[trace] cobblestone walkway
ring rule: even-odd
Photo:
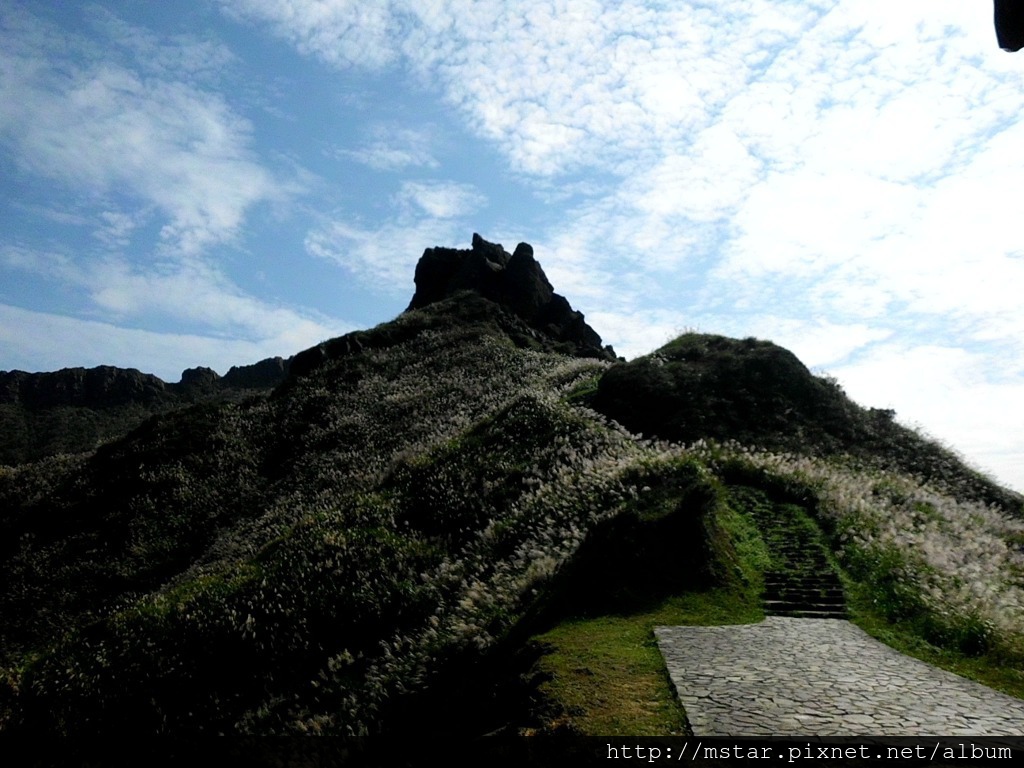
[[[657,642],[696,736],[817,736],[1024,735],[1024,702],[902,654],[878,642],[847,620],[809,619],[770,616],[760,624],[705,627],[656,627]]]

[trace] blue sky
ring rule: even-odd
[[[510,248],[529,241],[552,282],[621,355],[643,355],[685,329],[770,339],[791,349],[815,372],[833,374],[862,405],[888,407],[1012,487],[1024,488],[1024,252],[1021,180],[1024,176],[1024,57],[997,49],[989,3],[954,0],[734,0],[657,2],[577,0],[243,0],[184,3],[7,1],[0,10],[0,369],[44,370],[104,364],[134,367],[176,382],[183,368],[204,364],[219,371],[273,355],[287,356],[323,339],[393,318],[408,305],[415,262],[427,246],[468,246],[473,231]]]

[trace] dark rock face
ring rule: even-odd
[[[134,369],[123,369],[110,366],[100,366],[91,369],[71,368],[45,373],[28,373],[21,371],[0,372],[0,403],[19,404],[31,409],[65,406],[108,407],[132,403],[149,403],[165,399],[168,393],[164,382],[157,377]]]
[[[418,309],[441,300],[463,290],[474,290],[495,300],[500,290],[501,276],[511,257],[500,245],[488,243],[474,233],[472,249],[468,251],[448,248],[430,248],[426,250],[417,265],[414,278],[417,288],[408,309]]]
[[[211,391],[216,389],[221,377],[214,371],[207,367],[197,367],[184,370],[181,377],[180,387],[197,391]]]
[[[241,389],[260,389],[271,388],[283,381],[288,371],[288,362],[280,357],[272,357],[248,366],[232,366],[220,381],[222,386]]]
[[[233,366],[224,378],[208,367],[197,367],[184,370],[179,383],[166,383],[156,376],[131,369],[108,366],[68,368],[53,372],[30,373],[22,371],[0,371],[0,404],[19,405],[31,410],[36,410],[67,406],[95,408],[106,408],[127,405],[149,405],[174,402],[183,394],[196,395],[234,389],[269,389],[281,382],[287,374],[287,361],[277,356],[248,366]]]
[[[499,244],[490,243],[474,233],[470,250],[435,247],[427,249],[417,265],[415,275],[416,290],[408,309],[420,309],[464,291],[472,291],[506,308],[532,328],[557,342],[568,343],[578,355],[615,360],[615,353],[610,346],[602,347],[600,337],[586,322],[583,314],[573,309],[564,297],[556,293],[533,254],[533,249],[528,243],[520,243],[511,255]]]
[[[529,323],[534,323],[540,319],[545,310],[551,307],[556,295],[539,264],[534,258],[532,245],[520,242],[507,264],[499,290],[500,301]],[[563,314],[566,308],[571,312],[567,301],[558,296],[564,306],[560,306],[550,313],[554,319]]]

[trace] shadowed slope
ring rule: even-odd
[[[891,468],[917,476],[957,494],[967,495],[1020,515],[1024,500],[966,465],[956,454],[893,421],[893,411],[863,408],[849,399],[834,380],[814,376],[792,353],[768,341],[691,333],[681,336],[650,355],[613,367],[601,380],[592,406],[632,431],[684,443],[705,439],[737,441],[744,445],[809,455],[847,456],[874,466]]]

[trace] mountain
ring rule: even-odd
[[[210,368],[200,367],[184,370],[179,383],[166,383],[157,377],[137,370],[103,366],[92,368],[71,368],[45,373],[29,373],[21,371],[0,371],[0,464],[13,465],[37,460],[60,453],[74,453],[93,450],[101,443],[124,434],[150,416],[205,400],[229,401],[269,390],[284,379],[290,362],[276,356],[248,366],[233,366],[223,378]]]
[[[601,347],[601,337],[585,322],[584,314],[572,309],[565,297],[556,293],[534,256],[532,246],[521,242],[510,255],[500,244],[492,244],[474,233],[470,250],[439,248],[427,249],[417,264],[415,276],[416,291],[409,306],[409,310],[422,308],[465,290],[478,294],[509,310],[532,329],[534,339],[539,333],[556,344],[555,348],[580,356],[615,360],[614,350],[609,346]]]
[[[893,620],[910,620],[930,642],[1000,653],[1005,663],[1021,663],[1020,565],[1013,554],[1024,541],[1021,498],[980,475],[943,448],[848,400],[834,382],[814,377],[793,355],[768,342],[687,335],[646,357],[625,364],[551,286],[528,244],[509,252],[474,235],[471,249],[427,248],[417,267],[409,309],[390,322],[328,341],[235,379],[257,391],[288,371],[274,389],[235,399],[208,398],[156,413],[122,436],[81,453],[59,453],[0,469],[0,729],[21,734],[119,737],[128,734],[328,734],[377,743],[395,733],[465,738],[554,721],[549,704],[538,704],[540,678],[530,672],[537,633],[573,616],[611,611],[620,616],[660,598],[726,589],[757,600],[772,510],[796,508],[822,535],[849,584],[868,585]],[[203,372],[172,386],[141,374],[104,369],[99,373],[15,375],[3,391],[21,408],[141,406],[194,386],[217,393],[224,380]],[[951,555],[971,535],[974,563]],[[979,573],[986,588],[970,592]]]
[[[753,338],[733,339],[715,335],[686,333],[653,353],[610,370],[601,380],[592,405],[632,431],[688,444],[701,439],[738,442],[782,452],[822,456],[838,456],[912,475],[957,494],[965,489],[970,496],[1006,509],[1018,509],[1021,497],[968,467],[948,450],[897,423],[890,409],[863,408],[849,399],[834,379],[813,376],[794,354],[770,342]]]
[[[108,366],[70,368],[48,373],[0,371],[0,464],[15,465],[57,454],[91,451],[103,442],[124,434],[148,417],[202,401],[236,401],[244,397],[266,393],[285,379],[290,370],[301,376],[331,357],[361,350],[368,332],[356,332],[316,346],[286,360],[275,356],[250,365],[234,366],[222,377],[206,366],[184,370],[178,383],[168,383],[151,374]],[[421,308],[466,289],[491,300],[506,310],[505,331],[512,338],[524,339],[571,354],[616,360],[612,347],[602,347],[600,337],[586,323],[583,314],[572,309],[564,297],[555,293],[533,256],[532,248],[524,242],[512,254],[474,234],[471,249],[430,248],[425,252],[418,265],[415,280],[417,289],[408,309]]]

